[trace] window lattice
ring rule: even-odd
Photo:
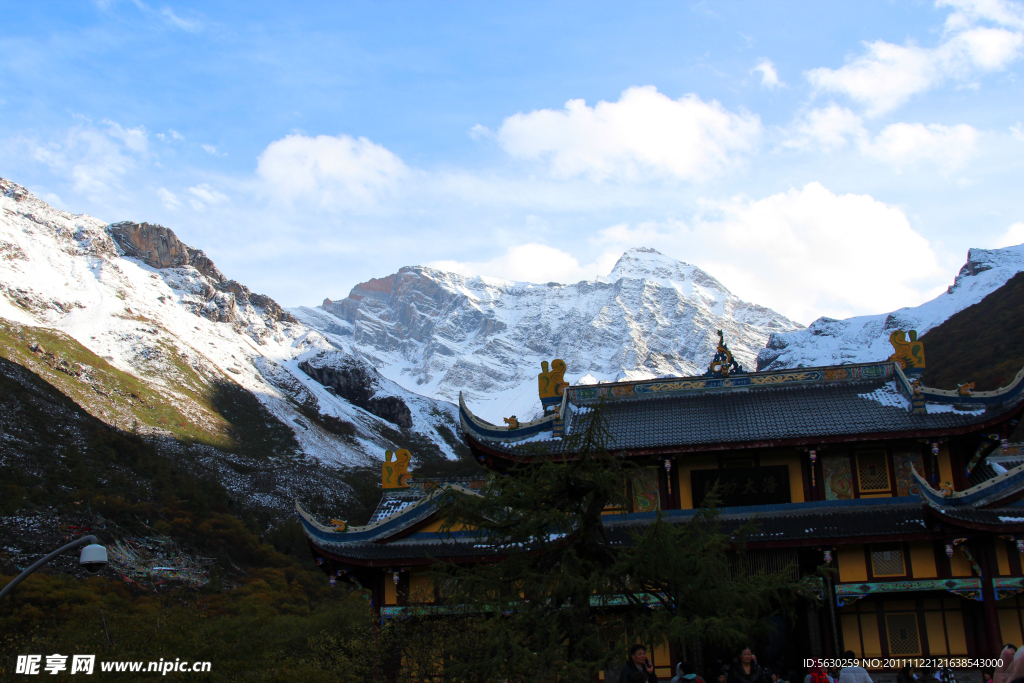
[[[887,614],[885,618],[889,642],[889,654],[894,656],[917,655],[921,654],[917,615],[910,613],[901,614]]]
[[[872,550],[872,568],[874,576],[902,576],[906,574],[903,553],[901,548],[896,547]]]
[[[857,454],[859,486],[862,492],[879,491],[888,491],[890,487],[889,475],[885,451],[862,452]]]

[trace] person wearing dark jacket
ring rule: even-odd
[[[763,671],[756,661],[756,657],[749,646],[743,648],[739,654],[738,661],[733,664],[730,668],[727,679],[727,683],[766,683],[766,678]]]
[[[631,676],[635,673],[644,673],[647,677],[648,683],[658,683],[658,678],[654,670],[653,665],[647,657],[644,645],[636,644],[629,649],[629,657],[626,662],[619,677],[619,683],[631,683]]]

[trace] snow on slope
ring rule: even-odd
[[[958,312],[979,302],[1024,268],[1024,245],[994,250],[970,249],[966,262],[947,291],[930,301],[916,307],[905,307],[893,312],[838,320],[822,317],[802,331],[772,334],[765,348],[758,355],[757,368],[767,370],[877,361],[887,358],[893,353],[888,337],[893,330],[914,330],[923,335]]]
[[[172,257],[195,252],[173,237],[157,239],[162,228],[124,224],[119,228],[87,215],[75,215],[55,209],[14,183],[0,177],[0,318],[28,326],[49,328],[63,332],[116,368],[142,380],[194,423],[215,434],[224,424],[196,395],[219,382],[232,382],[254,394],[268,411],[292,429],[304,454],[337,466],[379,464],[385,448],[394,448],[395,426],[337,396],[298,369],[301,362],[336,350],[323,335],[281,315],[276,303],[224,278],[200,251],[194,265],[152,267],[140,259],[124,257],[127,242],[149,229],[154,252],[170,247]],[[434,430],[439,425],[450,429],[457,421],[457,407],[417,397],[383,380],[374,391],[406,400],[410,409],[410,429],[432,439],[446,457],[456,457],[450,444]],[[343,438],[322,428],[302,413],[299,406],[354,424],[356,433]],[[82,406],[104,421],[131,424],[123,401]],[[167,433],[157,424],[141,424],[140,432]],[[198,377],[208,385],[195,385]]]
[[[799,330],[800,325],[769,309],[739,300],[715,279],[697,267],[671,259],[651,249],[633,249],[625,253],[607,277],[572,284],[515,282],[491,277],[466,277],[425,267],[403,267],[398,273],[357,285],[343,301],[326,300],[321,307],[289,310],[296,318],[324,334],[338,347],[378,368],[382,374],[410,391],[453,402],[462,390],[475,413],[495,423],[514,413],[521,420],[531,419],[540,411],[536,379],[541,361],[562,358],[568,364],[567,381],[579,383],[700,374],[706,371],[718,341],[716,330],[723,329],[727,343],[739,362],[752,369],[756,355],[772,333]]]

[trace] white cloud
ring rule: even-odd
[[[188,193],[192,196],[188,199],[190,204],[196,211],[202,211],[208,206],[213,206],[229,202],[229,198],[224,194],[216,190],[206,183],[203,183],[198,185],[188,188]]]
[[[165,208],[175,210],[182,206],[180,199],[172,192],[162,187],[157,190],[158,197]]]
[[[257,165],[257,173],[267,183],[273,186],[273,193],[287,200],[315,199],[325,206],[361,201],[370,201],[391,188],[410,172],[400,158],[385,148],[362,137],[356,139],[346,135],[334,136],[321,135],[316,137],[293,134],[272,143],[260,154]]]
[[[1024,222],[1014,222],[1007,230],[1004,234],[998,237],[993,247],[1000,248],[1024,244]]]
[[[804,74],[817,91],[841,93],[864,106],[868,116],[877,116],[898,107],[915,95],[927,91],[950,78],[965,81],[980,73],[1002,70],[1021,56],[1024,45],[1024,12],[1019,4],[992,0],[963,1],[950,0],[936,4],[954,7],[955,11],[947,18],[945,39],[935,48],[926,48],[910,43],[899,45],[880,40],[867,43],[863,54],[848,59],[845,65],[837,69],[822,67],[810,70]],[[998,27],[976,26],[979,21],[996,22]]]
[[[971,26],[980,21],[990,21],[1011,28],[1024,29],[1024,5],[1006,0],[937,0],[936,7],[954,7],[954,12],[950,14],[946,21],[946,30],[955,31]]]
[[[854,100],[866,105],[868,115],[879,115],[902,104],[915,94],[929,89],[941,77],[930,51],[914,46],[898,46],[881,40],[866,44],[867,54],[848,61],[847,65],[835,70],[823,67],[810,70],[805,75],[816,90],[842,93]]]
[[[201,31],[203,27],[203,22],[195,17],[190,18],[181,16],[168,7],[164,6],[159,10],[158,15],[164,23],[172,27],[193,33]]]
[[[1010,131],[1014,138],[1020,141],[1024,142],[1024,124],[1019,122],[1015,125],[1010,127]]]
[[[557,282],[570,284],[609,273],[620,253],[606,253],[594,263],[581,266],[577,259],[570,254],[553,247],[536,243],[528,243],[509,248],[505,253],[486,262],[435,261],[426,265],[437,269],[469,276],[491,276],[523,282],[538,283]]]
[[[864,154],[887,162],[899,168],[905,165],[926,161],[932,162],[948,170],[958,167],[976,152],[978,133],[973,127],[964,124],[949,126],[934,124],[926,126],[920,123],[896,123],[886,127],[871,141],[862,141],[861,148]]]
[[[816,151],[820,150],[829,151],[841,148],[847,145],[849,136],[862,139],[869,134],[863,125],[861,117],[850,110],[832,103],[828,107],[811,110],[795,122],[790,137],[782,143],[788,147]]]
[[[754,148],[761,130],[760,117],[746,112],[732,113],[714,101],[708,103],[691,94],[674,101],[650,86],[626,89],[617,102],[601,101],[589,108],[583,100],[569,100],[562,110],[543,109],[507,117],[497,132],[497,139],[502,148],[515,158],[547,161],[554,177],[565,178],[584,175],[599,181],[612,178],[635,180],[647,173],[694,181],[719,173],[735,164],[740,156]]]
[[[822,314],[838,317],[884,311],[919,303],[931,292],[916,283],[943,275],[929,242],[912,228],[902,211],[865,195],[836,195],[815,181],[805,186],[758,200],[742,196],[725,201],[705,201],[700,212],[688,221],[613,226],[601,233],[601,243],[622,248],[645,244],[709,270],[741,298],[771,307],[804,324]],[[913,254],[913,266],[894,266],[892,254]]]
[[[212,155],[216,156],[218,152],[217,148],[215,146],[207,144],[201,144],[200,146],[203,150]]]
[[[769,89],[774,89],[784,85],[780,80],[773,63],[768,59],[764,58],[759,61],[757,65],[753,68],[752,73],[761,73],[761,85]]]
[[[108,193],[120,187],[121,179],[130,171],[136,168],[148,156],[148,137],[144,127],[126,128],[115,122],[106,120],[99,127],[88,121],[70,128],[62,141],[44,145],[28,140],[20,141],[27,146],[33,158],[49,166],[52,172],[72,180],[74,189],[92,197]]]

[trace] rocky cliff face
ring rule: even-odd
[[[892,312],[839,320],[823,317],[815,321],[806,330],[772,334],[757,360],[757,370],[767,370],[878,361],[889,357],[893,351],[889,341],[891,331],[915,329],[922,336],[958,312],[979,302],[1024,269],[1024,245],[996,250],[970,249],[965,264],[945,293],[917,307],[905,307]]]
[[[358,285],[341,301],[326,300],[321,307],[294,309],[296,318],[325,334],[334,345],[365,361],[408,390],[453,402],[463,390],[474,410],[493,422],[512,413],[525,420],[539,410],[536,383],[541,361],[563,358],[568,364],[567,380],[588,382],[704,373],[715,351],[718,328],[723,330],[731,350],[741,363],[750,367],[771,333],[797,330],[800,326],[772,310],[738,299],[708,273],[645,248],[627,251],[607,277],[571,284],[535,284],[477,277],[471,278],[423,267],[407,267],[390,276]]]
[[[201,251],[181,242],[170,229],[143,223],[108,224],[95,218],[56,210],[12,181],[0,179],[0,356],[12,359],[44,377],[97,419],[144,434],[238,450],[257,448],[280,463],[308,457],[333,467],[376,466],[386,449],[409,447],[419,464],[456,457],[462,448],[456,438],[457,407],[409,393],[354,359],[349,363],[322,334],[298,323],[269,297],[252,293],[245,285],[225,277]],[[328,387],[305,373],[299,365],[310,368]],[[325,491],[324,496],[343,496],[346,492]]]
[[[205,276],[217,282],[222,282],[226,279],[202,250],[192,248],[180,241],[172,230],[162,226],[145,223],[135,223],[126,221],[112,224],[108,228],[108,232],[122,249],[125,256],[137,258],[152,267],[161,269],[185,266],[191,266]]]
[[[254,305],[271,322],[296,322],[276,301],[267,296],[251,293],[247,287],[233,280],[228,280],[202,250],[193,248],[178,239],[173,230],[157,225],[124,221],[107,226],[106,231],[121,249],[124,256],[138,259],[153,268],[168,269],[187,267],[193,268],[208,281],[201,292],[205,300],[203,306],[194,307],[194,312],[217,322],[231,322],[239,317],[239,306]]]
[[[407,429],[413,426],[412,413],[404,401],[398,396],[378,396],[381,380],[380,376],[371,368],[351,357],[343,354],[329,352],[318,354],[299,363],[300,369],[321,384],[334,390],[335,394],[373,414],[390,422],[401,428]]]

